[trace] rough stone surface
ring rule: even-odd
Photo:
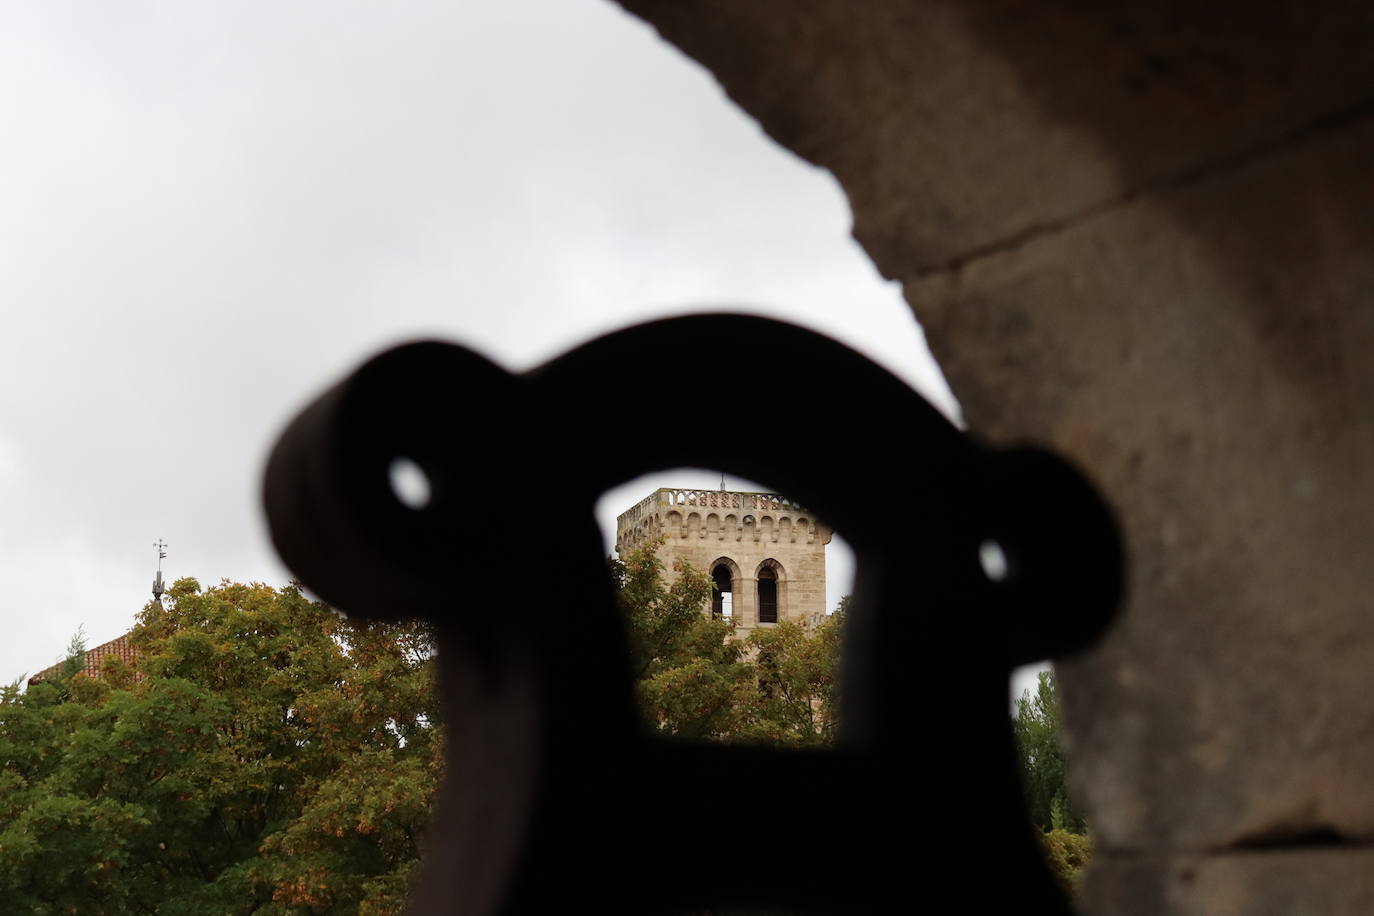
[[[778,141],[837,174],[855,210],[855,234],[885,274],[900,280],[974,432],[991,439],[1044,441],[1079,461],[1119,509],[1130,545],[1130,592],[1124,621],[1099,649],[1060,668],[1076,778],[1102,853],[1086,902],[1099,913],[1366,913],[1371,907],[1367,842],[1374,834],[1374,613],[1374,461],[1374,170],[1374,7],[1340,2],[1263,4],[942,2],[623,0],[716,74],[726,91]],[[1261,844],[1273,853],[1228,853]]]
[[[1302,850],[1260,851],[1199,856],[1106,858],[1106,866],[1089,871],[1087,893],[1097,902],[1097,911],[1114,914],[1176,914],[1180,916],[1343,916],[1374,911],[1374,848],[1316,847]]]
[[[1205,182],[1132,203],[954,271],[908,284],[908,294],[971,419],[1001,437],[1046,439],[1090,469],[1121,512],[1132,560],[1130,612],[1097,652],[1061,667],[1079,789],[1102,844],[1122,849],[1211,848],[1330,830],[1351,837],[1374,836],[1374,710],[1368,679],[1374,657],[1374,569],[1365,558],[1374,533],[1374,461],[1365,406],[1374,390],[1368,310],[1374,277],[1365,240],[1374,228],[1374,186],[1365,179],[1374,150],[1374,123],[1321,136]]]

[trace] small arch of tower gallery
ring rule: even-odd
[[[657,543],[655,551],[667,570],[679,559],[706,573],[712,581],[712,597],[702,613],[733,618],[740,636],[757,627],[768,627],[789,619],[816,623],[826,614],[825,548],[834,533],[802,506],[778,494],[765,492],[660,488],[617,516],[616,552],[622,555],[647,543]]]

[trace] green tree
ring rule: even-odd
[[[712,592],[711,578],[687,564],[678,563],[669,582],[654,542],[628,552],[622,560],[611,559],[619,600],[629,626],[632,668],[641,707],[648,722],[662,733],[674,736],[777,745],[818,746],[833,741],[838,711],[837,672],[844,613],[839,611],[814,627],[794,620],[755,630],[747,639],[736,639],[734,618],[713,618],[706,612]]]
[[[1051,873],[1064,892],[1071,897],[1078,897],[1084,871],[1090,862],[1092,851],[1092,841],[1088,836],[1069,832],[1063,829],[1054,829],[1040,835],[1041,844]]]
[[[64,685],[69,684],[73,677],[84,670],[87,638],[82,624],[69,641],[63,660],[60,665],[57,677]]]
[[[793,746],[824,746],[833,742],[838,722],[838,670],[845,611],[838,610],[813,627],[801,621],[784,621],[773,627],[756,629],[746,640],[746,649],[755,670],[755,690],[749,722],[741,737],[760,743]]]
[[[629,552],[623,560],[611,559],[619,603],[628,623],[631,669],[636,682],[636,690],[645,719],[661,733],[684,738],[724,738],[736,735],[746,726],[750,698],[754,689],[753,672],[745,660],[742,642],[735,640],[733,618],[713,618],[704,613],[713,586],[709,577],[686,564],[677,565],[673,582],[665,582],[663,563],[655,553],[653,543]]]
[[[112,661],[97,680],[74,673],[64,695],[40,683],[21,694],[16,683],[0,691],[0,895],[16,913],[401,913],[441,766],[441,717],[434,690],[432,636],[418,624],[372,625],[350,621],[288,586],[282,589],[225,582],[206,591],[186,578],[172,584],[167,608],[153,602],[143,611],[131,639],[140,651],[136,673]]]
[[[224,582],[210,589],[183,578],[141,613],[131,638],[139,653],[134,665],[106,657],[98,679],[84,675],[85,642],[77,635],[57,676],[22,691],[19,682],[0,688],[0,897],[8,911],[38,914],[402,914],[442,769],[442,716],[435,690],[433,633],[419,623],[375,624],[349,620],[295,588]],[[627,621],[638,696],[650,726],[668,736],[815,746],[833,738],[841,613],[813,628],[789,621],[738,640],[732,619],[713,619],[705,612],[711,592],[710,578],[687,566],[677,568],[670,583],[651,546],[613,564]]]
[[[1087,824],[1080,812],[1073,806],[1068,787],[1068,764],[1063,750],[1060,722],[1060,708],[1055,677],[1053,671],[1043,671],[1039,673],[1035,694],[1025,691],[1022,697],[1015,701],[1015,713],[1012,721],[1018,756],[1018,762],[1030,820],[1042,831],[1063,830],[1073,834],[1086,834]]]

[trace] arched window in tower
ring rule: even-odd
[[[719,563],[712,570],[713,587],[712,592],[712,614],[713,618],[731,617],[733,613],[732,578],[730,569],[725,563]]]
[[[778,586],[776,572],[770,567],[766,566],[758,571],[758,623],[777,623],[778,617]]]

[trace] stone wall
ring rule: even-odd
[[[1104,914],[1367,913],[1374,898],[1362,846],[1374,835],[1374,612],[1374,487],[1374,428],[1369,409],[1374,381],[1374,7],[1343,3],[854,2],[850,0],[622,0],[705,66],[774,139],[837,175],[854,207],[854,233],[886,276],[900,280],[974,432],[994,442],[1041,441],[1079,462],[1118,508],[1130,549],[1130,591],[1123,620],[1098,649],[1059,666],[1078,792],[1097,831],[1098,858],[1089,878],[1087,909]]]

